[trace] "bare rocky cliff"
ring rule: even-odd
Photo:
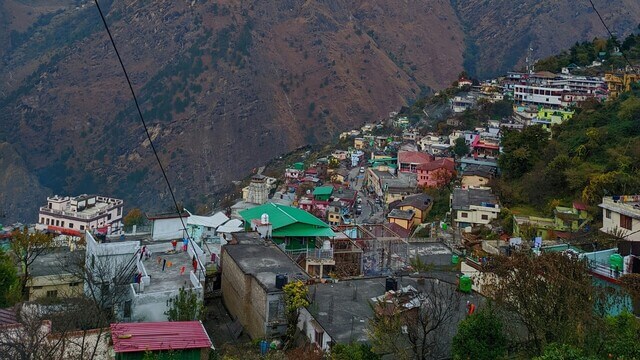
[[[210,200],[233,180],[244,178],[254,168],[279,155],[304,144],[327,141],[345,129],[379,119],[413,99],[451,83],[462,69],[464,56],[474,44],[482,44],[484,52],[477,52],[477,68],[503,69],[508,62],[499,58],[513,56],[505,42],[492,43],[491,38],[509,39],[513,30],[483,15],[479,24],[471,19],[482,10],[496,17],[505,15],[483,1],[453,2],[436,0],[414,1],[262,1],[258,2],[218,1],[176,1],[130,2],[102,0],[102,6],[139,97],[156,146],[179,198],[191,207]],[[21,162],[33,194],[97,192],[125,198],[129,204],[155,210],[169,208],[168,194],[136,113],[125,80],[92,2],[64,0],[0,0],[0,39],[10,41],[0,52],[0,141],[8,142]],[[11,215],[15,219],[35,221],[37,202],[28,201]],[[5,202],[23,201],[11,194],[22,192],[19,181],[0,183]],[[549,48],[550,52],[571,44],[574,40],[558,40]],[[595,31],[575,34],[576,41],[591,37]],[[509,12],[515,21],[526,15]],[[488,57],[485,52],[495,51],[496,57]],[[631,28],[626,22],[618,28]]]

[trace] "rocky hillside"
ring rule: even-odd
[[[504,43],[513,36],[513,28],[502,25],[506,13],[530,25],[534,15],[515,12],[499,13],[493,2],[473,1],[454,3],[438,0],[412,1],[269,1],[251,2],[194,0],[141,2],[101,0],[101,4],[140,99],[156,145],[178,195],[191,208],[223,191],[230,181],[245,177],[253,168],[300,145],[332,139],[339,131],[382,117],[411,100],[450,83],[463,68],[464,53],[478,61],[477,69],[502,70],[519,58],[518,48]],[[21,200],[17,196],[28,183],[30,194],[96,192],[123,197],[131,204],[157,210],[169,207],[168,194],[139,122],[114,53],[92,2],[77,0],[0,0],[0,40],[9,45],[0,49],[0,141],[8,142],[32,181],[0,183],[0,194],[5,194],[1,208]],[[594,25],[589,32],[578,32],[550,41],[549,52],[603,32]],[[19,209],[7,213],[12,219],[35,220],[37,202],[25,202]],[[620,30],[631,30],[633,19],[606,5],[608,17]],[[535,17],[574,32],[573,27],[541,12]],[[535,32],[535,39],[544,42],[548,32]]]
[[[540,59],[557,53],[578,41],[591,40],[595,37],[608,38],[608,34],[588,1],[546,0],[451,0],[454,6],[467,35],[465,58],[465,69],[481,78],[493,77],[513,68],[523,66],[528,47],[533,49],[533,59]],[[592,0],[612,32],[620,38],[624,38],[640,24],[640,2],[636,0]]]

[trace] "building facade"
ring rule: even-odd
[[[123,224],[122,220],[124,203],[123,200],[101,196],[91,195],[82,195],[74,197],[63,197],[57,195],[47,198],[47,204],[39,209],[39,224],[46,226],[50,230],[63,232],[68,230],[81,232],[87,230],[92,230],[107,234],[119,234],[123,232]]]

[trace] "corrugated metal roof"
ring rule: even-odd
[[[156,322],[134,323],[123,323],[111,324],[111,334],[113,342],[113,348],[116,353],[149,351],[162,350],[169,350],[207,348],[212,345],[211,341],[202,324],[200,321],[177,321],[175,322]]]
[[[0,326],[14,324],[18,323],[17,319],[16,314],[13,308],[7,308],[3,309],[0,309]]]

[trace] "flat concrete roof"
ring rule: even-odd
[[[187,252],[182,252],[182,242],[178,242],[176,247],[177,251],[173,252],[171,242],[164,242],[144,245],[151,251],[151,258],[147,260],[143,256],[143,263],[148,275],[150,276],[150,284],[144,287],[144,293],[163,292],[163,291],[176,290],[182,287],[188,289],[192,287],[189,275],[193,270],[192,259]],[[164,271],[162,270],[163,260],[167,261]],[[184,273],[180,275],[181,267],[185,267]]]
[[[223,248],[245,274],[253,275],[261,285],[267,292],[275,292],[282,291],[275,287],[276,275],[281,274],[289,275],[289,281],[292,281],[294,277],[306,280],[308,276],[302,269],[281,250],[277,246],[273,245],[240,244],[226,246]]]
[[[79,274],[84,263],[85,254],[85,250],[75,250],[72,253],[68,247],[59,247],[45,252],[39,255],[30,266],[29,271],[31,276],[63,275],[64,274]]]
[[[469,188],[465,189],[459,188],[455,188],[453,194],[452,209],[457,210],[468,210],[470,206],[474,205],[476,206],[480,206],[484,203],[497,204],[497,197],[493,195],[490,189],[481,189]]]
[[[363,342],[369,341],[367,333],[369,320],[373,317],[373,312],[371,299],[383,295],[385,291],[385,284],[386,278],[370,278],[341,281],[331,284],[315,284],[309,286],[309,296],[313,303],[307,308],[324,330],[338,343]],[[450,353],[450,341],[457,331],[457,325],[466,315],[466,301],[468,300],[476,304],[483,301],[483,297],[477,294],[461,294],[458,306],[459,310],[454,312],[454,316],[439,335],[448,334],[447,339],[444,340],[445,352]],[[403,277],[398,279],[398,289],[410,285],[419,291],[427,291],[432,285],[440,287],[448,287],[452,289],[455,285],[446,282],[433,279],[426,279],[424,284],[419,284],[415,278]]]

